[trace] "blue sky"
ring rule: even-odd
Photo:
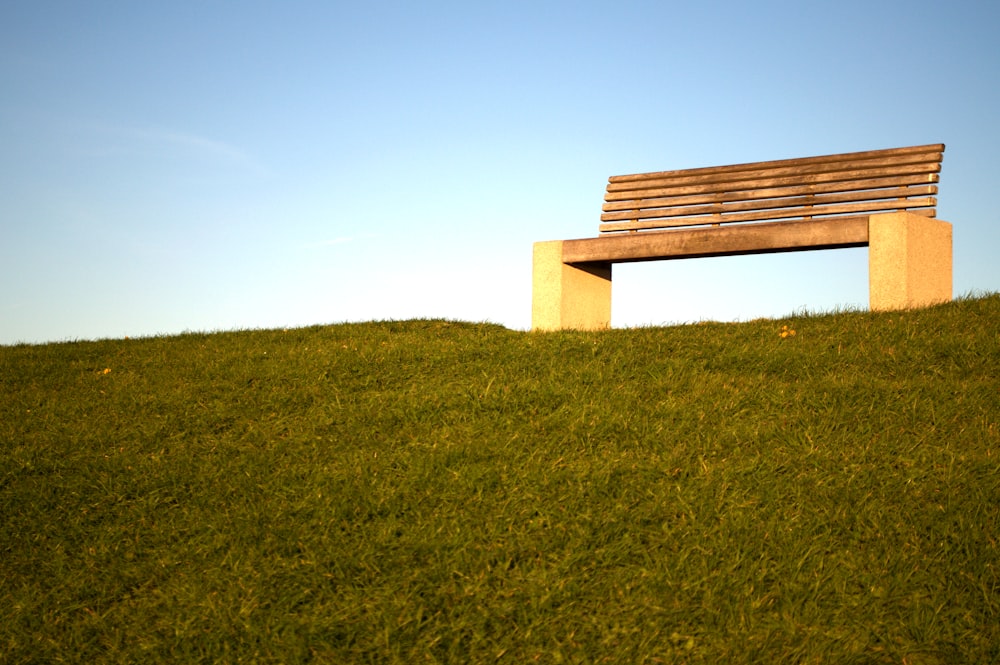
[[[946,142],[937,216],[954,223],[955,294],[1000,290],[1000,211],[994,195],[1000,175],[1000,4],[993,2],[796,1],[732,2],[364,2],[64,2],[11,0],[0,12],[0,344],[422,317],[491,321],[522,330],[530,325],[531,251],[533,241],[594,236],[608,175]],[[867,306],[867,249],[616,265],[612,322],[618,326],[782,316],[796,312]]]

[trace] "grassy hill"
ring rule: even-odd
[[[909,663],[997,662],[1000,650],[1000,294],[909,313],[846,313],[749,322],[577,333],[529,334],[492,325],[423,320],[0,348],[0,658],[1,662],[280,662]]]

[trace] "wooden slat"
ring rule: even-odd
[[[883,169],[892,169],[889,173],[904,175],[924,173],[934,173],[940,171],[940,153],[937,160],[918,160],[898,161],[886,159],[842,162],[831,164],[818,164],[799,167],[793,166],[778,168],[758,169],[720,174],[694,175],[679,175],[669,178],[645,178],[625,183],[609,183],[607,189],[608,194],[617,194],[623,192],[641,191],[658,187],[688,185],[716,185],[720,188],[729,188],[729,183],[740,182],[753,183],[761,180],[788,177],[809,181],[810,176],[824,176],[825,181],[850,180],[855,172],[876,174]],[[838,178],[837,173],[847,176]]]
[[[601,220],[601,233],[738,223],[757,223],[809,219],[827,219],[905,209],[932,218],[935,214],[937,186],[944,144],[930,145],[723,166],[616,176],[609,178]]]
[[[830,220],[788,221],[745,225],[733,227],[684,229],[660,232],[614,234],[563,242],[563,262],[572,264],[633,262],[640,261],[827,249],[866,246],[869,240],[867,216]]]
[[[856,215],[860,213],[869,214],[902,210],[923,216],[932,217],[936,216],[936,209],[912,205],[901,201],[899,204],[874,207],[862,204],[838,206],[839,210],[836,214],[823,211],[830,209],[816,208],[802,208],[774,211],[767,211],[729,215],[705,215],[701,216],[637,221],[601,223],[600,228],[601,233],[677,228],[682,227],[745,223],[775,220],[810,219],[828,219],[835,220],[839,217]]]
[[[620,190],[610,191],[611,184],[605,197],[605,201],[612,201],[675,195],[686,189],[688,193],[703,193],[752,189],[781,186],[796,186],[839,182],[848,183],[852,181],[877,178],[918,176],[922,175],[926,178],[925,182],[935,182],[932,178],[940,169],[940,164],[919,164],[816,173],[797,173],[768,176],[760,176],[715,182],[704,182],[694,178],[680,177],[670,180],[659,179],[650,181],[641,189]]]
[[[628,208],[616,204],[616,208],[601,215],[601,221],[609,221],[704,214],[723,214],[733,212],[807,206],[823,206],[839,203],[884,200],[896,200],[921,196],[933,196],[938,191],[935,185],[920,185],[922,186],[852,192],[838,192],[827,194],[808,194],[793,196],[758,197],[758,192],[747,192],[745,196],[727,197],[720,202],[717,196],[662,198],[636,201]],[[783,190],[765,190],[770,191],[787,191]]]
[[[725,166],[718,166],[614,176],[609,179],[609,183],[619,183],[642,179],[662,177],[670,178],[677,175],[696,175],[721,174],[744,171],[792,166],[802,167],[819,163],[834,163],[847,161],[907,156],[925,153],[944,153],[945,144],[930,144],[928,145],[839,154],[748,163]]]
[[[850,181],[849,186],[839,182],[741,190],[729,192],[702,192],[698,191],[692,192],[684,188],[683,195],[658,197],[648,197],[603,203],[602,210],[607,212],[638,208],[642,203],[652,207],[660,206],[696,204],[702,203],[775,198],[789,196],[868,190],[906,186],[921,186],[928,182],[937,182],[939,177],[936,173],[930,176],[922,175],[904,177],[876,178]]]

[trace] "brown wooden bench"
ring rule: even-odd
[[[922,306],[951,299],[951,225],[935,218],[936,196],[944,144],[929,145],[705,168],[614,176],[609,179],[598,237],[535,243],[532,327],[538,330],[570,328],[597,329],[610,326],[611,268],[613,263],[868,246],[871,309],[896,309]]]

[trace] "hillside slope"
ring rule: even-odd
[[[491,325],[425,320],[0,348],[0,653],[5,663],[57,660],[111,662],[664,662],[992,662],[1000,658],[1000,296],[992,295],[909,313],[850,313],[748,322],[576,333],[530,334]]]

